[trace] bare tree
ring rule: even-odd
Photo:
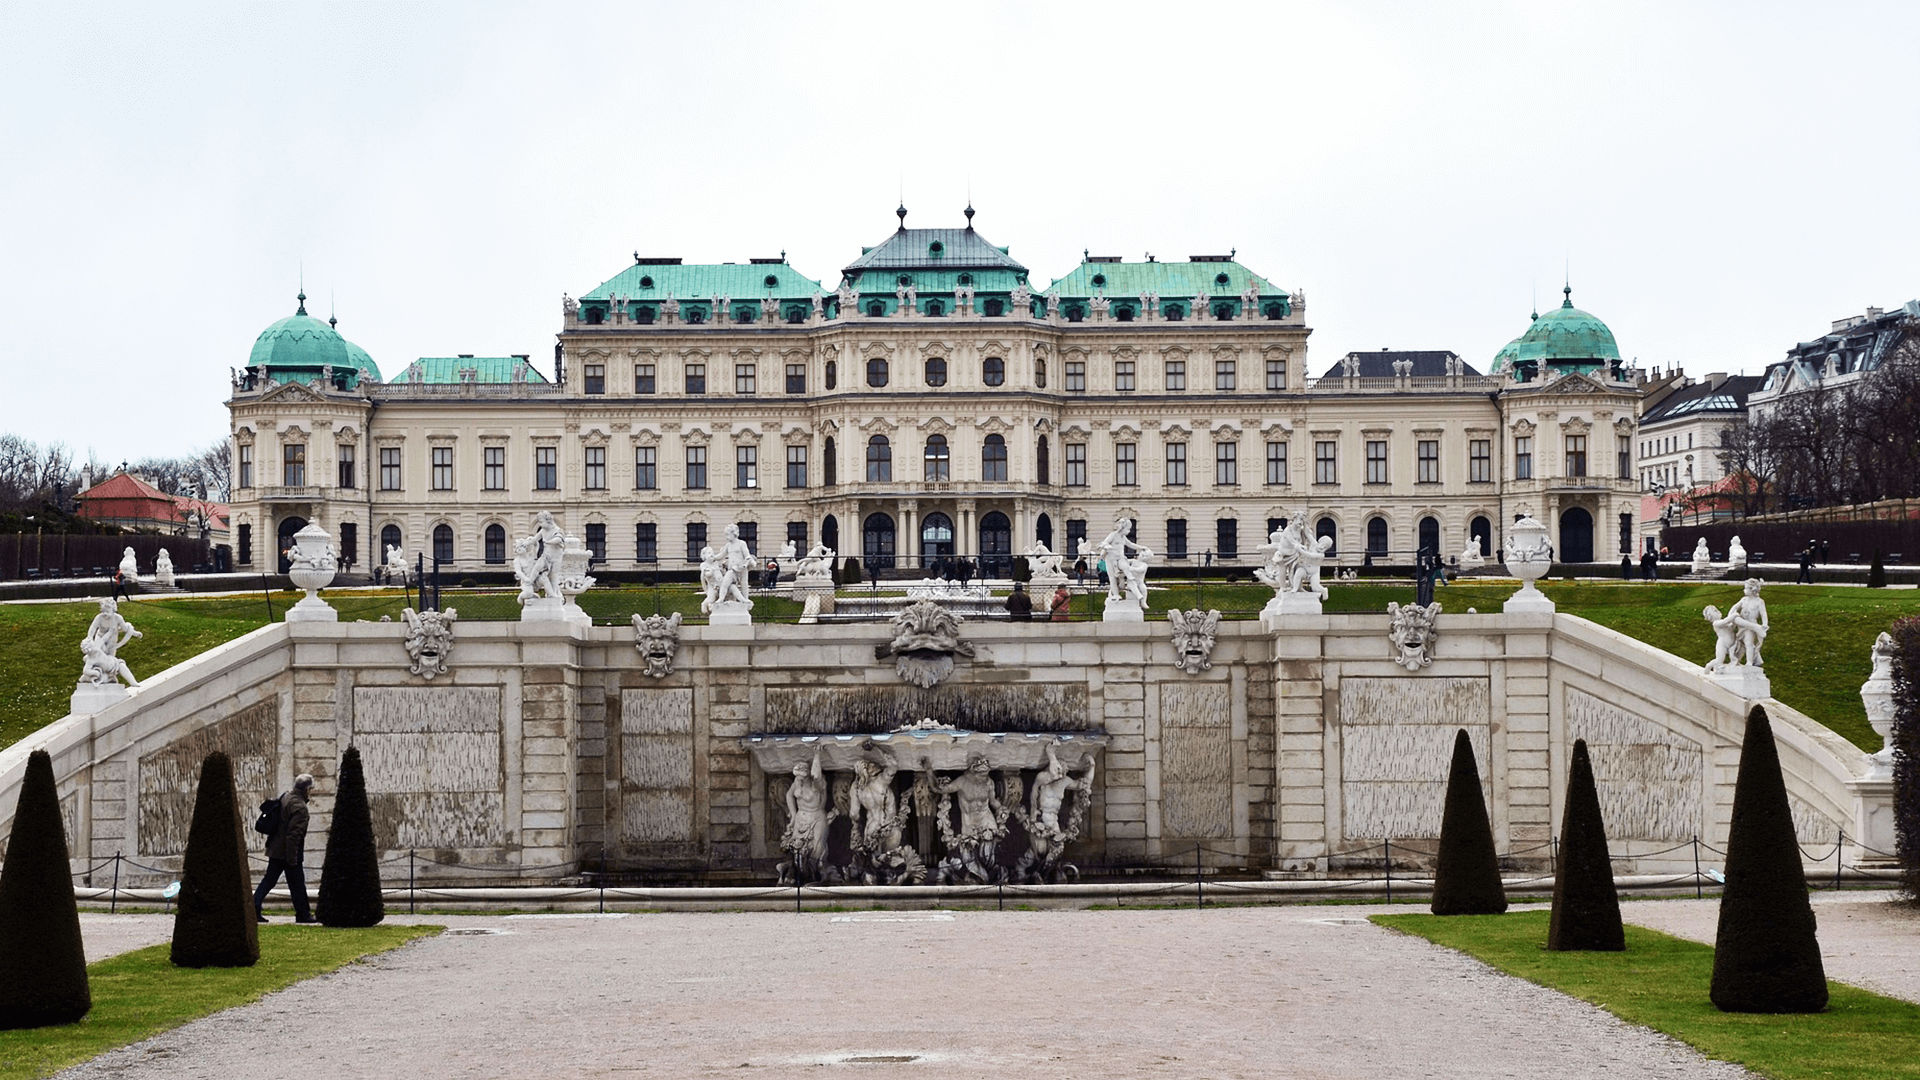
[[[231,498],[232,476],[232,452],[229,439],[222,438],[208,445],[197,458],[202,484],[202,497],[213,501],[226,502]]]

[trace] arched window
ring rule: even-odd
[[[1051,549],[1054,541],[1052,521],[1049,514],[1041,513],[1035,520],[1035,535],[1037,541]]]
[[[883,513],[875,513],[868,516],[863,523],[863,553],[865,566],[869,571],[893,568],[895,561],[896,526],[892,517]]]
[[[989,298],[984,305],[984,314],[988,317],[1003,317],[1005,310],[1005,302],[998,298]]]
[[[982,452],[982,481],[1006,481],[1008,477],[1008,452],[1004,437],[997,433],[986,436]]]
[[[585,320],[588,325],[601,325],[604,318],[604,310],[597,307],[588,307],[585,312],[586,318]]]
[[[1330,557],[1337,554],[1337,523],[1330,517],[1322,517],[1317,521],[1315,529],[1316,537],[1324,537],[1334,541],[1329,545],[1327,553]]]
[[[945,313],[944,304],[938,300],[931,299],[926,302],[925,309],[925,314],[930,317],[942,317]]]
[[[954,530],[951,518],[938,511],[927,514],[922,520],[920,543],[920,552],[925,566],[925,561],[954,555]]]
[[[1267,304],[1262,308],[1264,316],[1270,321],[1280,321],[1284,316],[1284,310],[1282,305],[1276,302]]]
[[[1418,526],[1418,547],[1436,556],[1441,555],[1440,524],[1436,519],[1428,515],[1420,520]]]
[[[1184,319],[1185,315],[1185,310],[1180,304],[1166,304],[1163,310],[1163,316],[1168,321],[1180,321]]]
[[[1040,435],[1036,443],[1036,483],[1043,486],[1050,483],[1050,456],[1048,438],[1044,435]]]
[[[1490,520],[1484,516],[1476,516],[1471,521],[1469,527],[1470,536],[1477,546],[1479,554],[1483,557],[1489,555],[1492,549]]]
[[[886,386],[888,379],[888,363],[884,358],[876,357],[868,360],[867,365],[867,381],[869,386],[877,388]]]
[[[891,449],[889,440],[884,435],[873,435],[869,441],[867,451],[867,481],[891,481]]]
[[[924,452],[924,480],[929,481],[950,481],[950,449],[945,435],[935,434],[928,437]]]
[[[835,389],[837,385],[837,361],[830,360],[825,363],[824,376],[824,384],[826,389]]]
[[[928,357],[925,363],[925,372],[926,384],[931,387],[945,386],[947,379],[947,362],[943,357]]]
[[[1120,322],[1129,322],[1134,321],[1135,315],[1135,309],[1130,305],[1117,305],[1112,309],[1116,320]]]
[[[980,519],[979,532],[979,563],[983,576],[1000,577],[1009,576],[1011,572],[1012,538],[1010,521],[1004,513],[993,511],[986,514]]]
[[[484,531],[484,552],[485,562],[489,564],[502,564],[506,562],[507,543],[505,529],[497,523],[488,525]]]
[[[380,535],[380,550],[378,554],[378,563],[384,565],[387,561],[387,552],[391,549],[398,549],[402,543],[402,533],[400,527],[394,524],[388,524],[382,528]]]
[[[822,520],[821,533],[821,543],[826,547],[838,553],[839,549],[838,523],[836,515],[828,515]]]
[[[1036,388],[1044,389],[1047,385],[1047,362],[1043,356],[1034,360],[1034,379]]]
[[[836,442],[834,438],[830,436],[824,440],[823,453],[824,458],[823,467],[823,484],[830,487],[837,484],[837,463]]]
[[[435,526],[432,532],[433,559],[441,564],[450,564],[454,558],[454,542],[453,529],[448,525],[443,523]]]
[[[1389,530],[1387,521],[1381,517],[1373,517],[1367,523],[1367,533],[1366,550],[1368,557],[1383,558],[1388,554]]]
[[[1005,360],[998,357],[988,357],[983,362],[983,382],[989,386],[1001,386],[1005,380]]]
[[[885,313],[885,306],[884,301],[874,300],[867,303],[867,315],[870,317],[883,317]]]

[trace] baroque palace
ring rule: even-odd
[[[229,399],[235,459],[231,522],[238,566],[271,569],[309,520],[335,534],[343,559],[364,570],[395,547],[461,573],[503,568],[538,510],[551,510],[611,571],[689,570],[731,522],[763,558],[791,539],[802,552],[815,540],[871,566],[910,568],[942,556],[971,556],[993,571],[1036,542],[1068,553],[1124,516],[1165,565],[1256,565],[1258,547],[1285,518],[1307,512],[1342,564],[1411,561],[1416,550],[1496,552],[1506,523],[1528,513],[1548,524],[1561,562],[1611,561],[1631,550],[1639,498],[1633,447],[1643,376],[1623,366],[1610,330],[1566,299],[1498,353],[1485,373],[1449,351],[1353,353],[1311,377],[1304,294],[1280,288],[1226,254],[1139,263],[1095,255],[1041,289],[1024,265],[973,229],[971,206],[959,228],[899,228],[849,263],[832,289],[778,257],[704,266],[645,256],[563,307],[551,381],[522,356],[421,358],[387,382],[368,354],[301,309],[261,333]]]

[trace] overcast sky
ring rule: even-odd
[[[261,4],[218,6],[0,4],[0,428],[107,461],[186,452],[226,436],[228,376],[267,325],[293,311],[303,269],[309,309],[369,351],[389,379],[418,356],[531,354],[548,367],[563,292],[580,295],[644,253],[719,263],[779,254],[831,289],[842,267],[891,232],[903,188],[912,226],[960,226],[970,184],[978,229],[1047,281],[1070,272],[1084,248],[1131,259],[1223,252],[1307,298],[1314,375],[1354,349],[1452,349],[1480,368],[1572,279],[1575,303],[1610,324],[1625,357],[1691,372],[1758,370],[1839,317],[1920,297],[1920,4],[1074,4],[711,5]]]

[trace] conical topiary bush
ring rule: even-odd
[[[214,751],[203,762],[183,864],[171,950],[172,963],[184,967],[247,967],[259,961],[256,916],[252,901],[250,875],[231,761],[224,752]]]
[[[1902,874],[1903,890],[1908,903],[1920,904],[1920,617],[1912,616],[1897,619],[1890,630],[1894,646],[1893,678],[1894,716],[1891,743],[1894,749],[1894,810],[1897,852]]]
[[[1823,1011],[1829,998],[1809,896],[1776,746],[1767,713],[1756,705],[1749,714],[1736,781],[1710,991],[1711,1002],[1722,1011],[1750,1013],[1802,1013]]]
[[[384,919],[384,904],[361,755],[357,747],[349,746],[343,757],[325,853],[316,916],[323,925],[338,927],[371,927]]]
[[[46,751],[33,751],[28,759],[0,881],[0,1029],[30,1028],[75,1022],[90,1012],[91,999],[82,937],[52,763]]]
[[[1475,756],[1468,733],[1462,728],[1456,736],[1445,802],[1431,904],[1433,915],[1499,914],[1507,908],[1487,807],[1483,798]]]
[[[1561,849],[1555,877],[1547,949],[1559,951],[1624,951],[1624,931],[1600,806],[1586,741],[1576,740],[1569,773],[1561,831]]]

